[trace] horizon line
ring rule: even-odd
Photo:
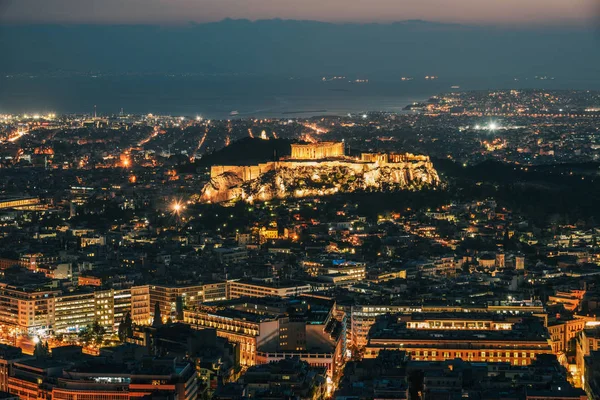
[[[332,21],[312,19],[276,18],[236,18],[226,17],[218,20],[202,21],[180,21],[160,22],[156,21],[140,22],[136,21],[124,22],[96,21],[77,22],[71,21],[27,21],[23,20],[5,21],[0,21],[0,27],[25,26],[32,26],[65,27],[69,26],[100,27],[163,27],[182,28],[231,22],[237,22],[253,24],[258,24],[268,22],[309,23],[327,25],[346,26],[350,25],[357,26],[389,26],[405,24],[419,24],[443,27],[466,28],[483,28],[533,30],[548,28],[561,28],[575,30],[592,30],[597,29],[593,19],[587,20],[575,20],[523,22],[467,22],[434,20],[415,18],[385,21],[378,20],[368,21]]]

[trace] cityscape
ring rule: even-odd
[[[111,396],[167,395],[222,398],[289,395],[314,398],[362,398],[434,398],[457,394],[487,398],[500,390],[511,398],[557,398],[583,398],[594,391],[594,356],[600,337],[597,307],[600,252],[597,227],[598,127],[600,94],[592,92],[513,91],[442,94],[410,106],[405,114],[378,113],[298,119],[237,119],[208,121],[199,116],[109,115],[2,115],[1,300],[3,390],[18,396]]]
[[[242,2],[127,0],[99,2],[21,0],[0,5],[0,127],[0,400],[499,400],[600,400],[600,101],[593,5],[587,0],[568,5],[556,0],[515,3],[473,0],[384,2],[290,0]]]

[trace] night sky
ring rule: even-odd
[[[310,77],[341,74],[385,80],[406,76],[440,75],[447,78],[494,79],[504,82],[519,78],[542,76],[556,77],[564,85],[576,79],[575,86],[589,86],[588,81],[598,79],[597,67],[600,62],[600,36],[597,21],[600,0],[0,0],[0,48],[6,56],[0,63],[0,74],[33,74],[95,72],[122,74],[138,73],[188,73],[290,77]]]
[[[268,19],[272,18],[297,19],[336,22],[387,22],[412,19],[421,19],[430,21],[501,25],[563,25],[576,26],[580,24],[593,25],[597,14],[597,0],[360,0],[0,0],[0,20],[4,23],[63,23],[174,24],[217,21],[226,18]]]

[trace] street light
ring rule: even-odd
[[[183,207],[182,206],[180,202],[177,201],[173,203],[172,208],[175,213],[179,214],[179,213]]]

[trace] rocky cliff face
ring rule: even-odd
[[[204,187],[201,194],[201,201],[206,202],[210,201],[217,203],[231,200],[230,195],[231,190],[237,187],[243,183],[243,179],[234,173],[232,172],[225,172],[210,180]]]
[[[204,188],[198,199],[203,202],[220,202],[233,200],[254,201],[266,201],[276,198],[322,196],[359,191],[375,191],[418,190],[425,187],[437,186],[440,181],[437,173],[430,161],[421,161],[383,164],[375,163],[340,162],[325,162],[311,163],[278,163],[269,171],[254,179],[244,181],[233,173],[227,173],[214,177]]]

